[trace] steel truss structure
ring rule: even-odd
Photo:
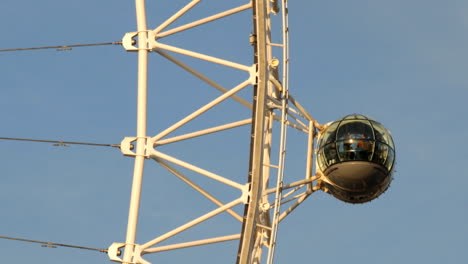
[[[124,155],[134,157],[135,161],[126,239],[125,243],[114,243],[109,247],[108,254],[111,260],[123,263],[150,263],[142,257],[146,254],[235,240],[239,241],[236,263],[273,263],[279,224],[284,219],[313,192],[319,189],[318,178],[314,166],[314,144],[318,131],[322,128],[289,92],[288,83],[289,53],[288,0],[253,0],[234,8],[170,29],[166,29],[181,17],[191,11],[202,0],[193,0],[154,29],[147,29],[145,0],[136,0],[137,22],[137,31],[125,34],[122,42],[125,50],[138,52],[138,85],[137,136],[124,138],[120,147]],[[151,159],[204,196],[218,207],[215,209],[165,233],[143,244],[136,244],[136,237],[145,159]],[[153,136],[147,136],[147,94],[148,56],[151,51],[158,54],[214,88],[222,92],[220,96]],[[242,126],[251,126],[250,160],[245,182],[239,182],[221,173],[217,173],[159,151],[159,146],[203,136],[207,136]],[[236,15],[242,12],[253,12],[252,31],[245,33],[253,47],[253,65],[247,65],[162,43],[165,37]],[[251,109],[251,117],[241,118],[237,121],[173,137],[173,132],[227,100],[236,100],[240,107]],[[159,243],[222,213],[227,213],[239,222],[239,233],[167,245]],[[289,181],[285,170],[287,134],[289,128],[297,130],[305,135],[306,160],[304,177],[299,180]],[[173,54],[186,56],[246,72],[249,77],[240,81],[238,85],[229,89],[217,83]],[[178,169],[183,168],[240,191],[240,196],[227,203],[221,201]],[[246,89],[252,89],[252,98],[245,99],[238,93]],[[278,29],[272,27],[272,16],[280,20]],[[279,33],[281,41],[277,43],[273,42],[272,34]],[[243,214],[239,212],[239,206],[244,205]]]

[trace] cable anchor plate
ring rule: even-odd
[[[140,153],[137,149],[136,152],[132,151],[136,148],[136,141],[140,138],[136,137],[125,137],[122,141],[120,145],[121,152],[122,152],[124,156],[134,157],[138,155],[140,155],[136,153]],[[151,138],[149,137],[144,137],[145,141],[143,154],[145,158],[149,158],[150,156],[148,144]],[[149,145],[152,146],[152,145],[153,144]]]
[[[124,243],[112,243],[108,250],[108,255],[111,261],[117,262],[124,263],[124,260],[118,257],[122,255],[122,249],[126,247],[128,245]],[[126,261],[125,262],[125,263],[134,264],[152,264],[141,257],[142,253],[142,250],[140,245],[133,245],[133,252],[124,252],[125,256],[127,254],[131,254],[131,258],[130,262]]]

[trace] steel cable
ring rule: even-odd
[[[6,140],[25,141],[35,142],[50,143],[55,143],[54,146],[67,146],[68,144],[83,145],[98,146],[109,147],[113,147],[120,148],[120,144],[102,144],[94,143],[78,142],[66,141],[46,140],[33,139],[17,138],[4,137],[0,137],[0,140]]]
[[[23,51],[28,50],[53,49],[55,49],[59,51],[66,50],[70,50],[75,47],[80,47],[95,46],[114,45],[120,45],[123,43],[119,41],[115,42],[100,43],[84,44],[62,45],[54,46],[35,47],[27,48],[22,48],[4,49],[0,49],[0,52]]]
[[[67,247],[79,249],[96,251],[104,253],[106,253],[109,251],[106,249],[99,249],[87,247],[73,245],[57,243],[41,241],[26,239],[11,237],[4,236],[0,236],[0,239],[4,239],[11,240],[26,242],[35,243],[41,244],[42,247],[46,247],[53,248],[58,246],[63,247]]]

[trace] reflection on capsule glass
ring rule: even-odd
[[[395,158],[395,148],[394,143],[389,131],[381,124],[375,120],[366,116],[358,114],[351,114],[331,123],[325,130],[321,131],[321,135],[318,144],[318,154],[317,158],[318,168],[324,176],[323,182],[325,189],[336,198],[349,203],[363,203],[375,199],[387,189],[392,179],[392,175]]]

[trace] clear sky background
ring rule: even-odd
[[[377,200],[361,205],[346,204],[320,192],[315,193],[280,225],[276,263],[466,263],[468,239],[468,179],[466,139],[468,134],[466,101],[468,97],[468,2],[460,0],[350,0],[328,0],[302,1],[290,1],[291,62],[290,91],[321,124],[354,112],[366,114],[380,121],[391,131],[396,144],[397,158],[395,178],[389,190]],[[107,249],[112,242],[124,242],[133,165],[133,159],[122,155],[118,149],[78,146],[56,147],[52,144],[0,141],[0,235]],[[118,144],[124,137],[135,136],[137,55],[117,46],[79,48],[67,51],[46,50],[0,53],[0,137],[13,137]],[[134,1],[115,1],[1,0],[0,5],[0,49],[119,41],[126,32],[136,31]],[[143,243],[215,207],[149,159],[146,164],[138,242]],[[153,135],[220,94],[216,91],[155,54],[150,54],[149,107],[148,134]],[[199,139],[166,147],[161,150],[242,182],[246,179],[248,152],[248,129],[238,129],[206,139]],[[251,31],[251,10],[241,15],[169,38],[162,42],[251,65],[253,51],[247,42]],[[0,240],[1,263],[109,263],[105,254],[66,248],[43,248],[36,244]],[[154,263],[234,263],[238,241],[220,245],[176,251],[148,257]],[[250,117],[249,112],[234,102],[228,102],[177,134]],[[177,242],[239,232],[240,225],[227,216],[218,221],[212,221],[171,241]],[[241,82],[247,74],[192,60],[185,61],[228,88]],[[148,25],[152,29],[189,1],[147,1]],[[300,151],[288,151],[287,177],[302,177],[305,165],[301,142],[305,136],[291,129],[287,140]],[[246,2],[206,0],[176,26]],[[226,203],[239,193],[194,176],[197,181],[204,182]]]

